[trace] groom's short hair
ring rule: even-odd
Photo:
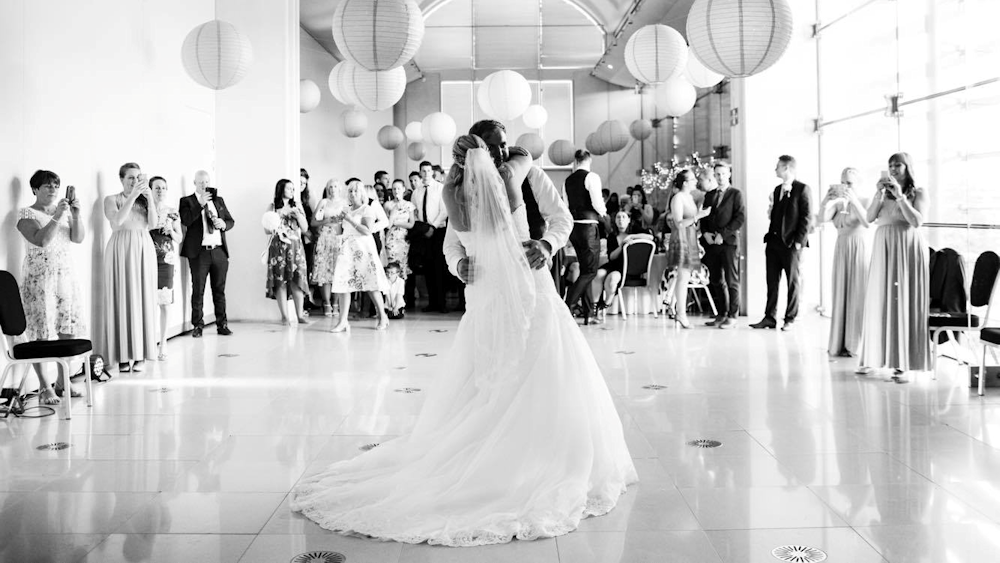
[[[483,139],[487,133],[494,130],[498,130],[506,133],[506,128],[502,123],[496,120],[488,119],[484,120],[477,121],[470,129],[468,134],[475,135]]]

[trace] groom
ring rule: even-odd
[[[533,165],[522,185],[522,190],[531,240],[523,243],[529,264],[533,269],[542,269],[550,264],[553,254],[566,246],[573,227],[573,219],[565,202],[560,196],[553,183],[540,167]],[[473,124],[468,134],[480,136],[486,143],[498,169],[509,157],[505,126],[497,120],[483,120]],[[455,231],[450,228],[446,233],[443,251],[450,271],[465,283],[470,283],[471,271],[465,249]]]

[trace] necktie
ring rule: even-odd
[[[211,205],[211,201],[204,207],[204,212],[206,216],[206,228],[208,233],[214,233],[216,229],[213,222],[214,216]]]
[[[429,223],[429,220],[427,214],[427,202],[429,194],[429,187],[425,187],[425,190],[423,195],[422,212],[422,217],[423,221]]]

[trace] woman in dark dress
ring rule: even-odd
[[[157,302],[160,308],[159,327],[158,360],[163,361],[168,357],[164,351],[169,308],[174,301],[174,272],[178,257],[177,246],[182,238],[181,225],[177,209],[169,206],[166,201],[168,190],[167,182],[163,177],[154,176],[149,183],[157,213],[158,223],[150,232],[157,258]]]

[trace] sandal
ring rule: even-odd
[[[132,371],[135,372],[143,372],[144,370],[144,361],[139,361],[141,362],[135,362],[132,367]]]
[[[333,307],[329,304],[324,304],[323,307],[323,312],[324,316],[328,317],[332,317],[334,313],[333,311]]]
[[[127,373],[133,370],[130,363],[126,362],[120,362],[118,365],[118,369],[119,373]]]
[[[167,354],[163,352],[160,352],[157,358],[158,361],[163,361],[167,360]]]

